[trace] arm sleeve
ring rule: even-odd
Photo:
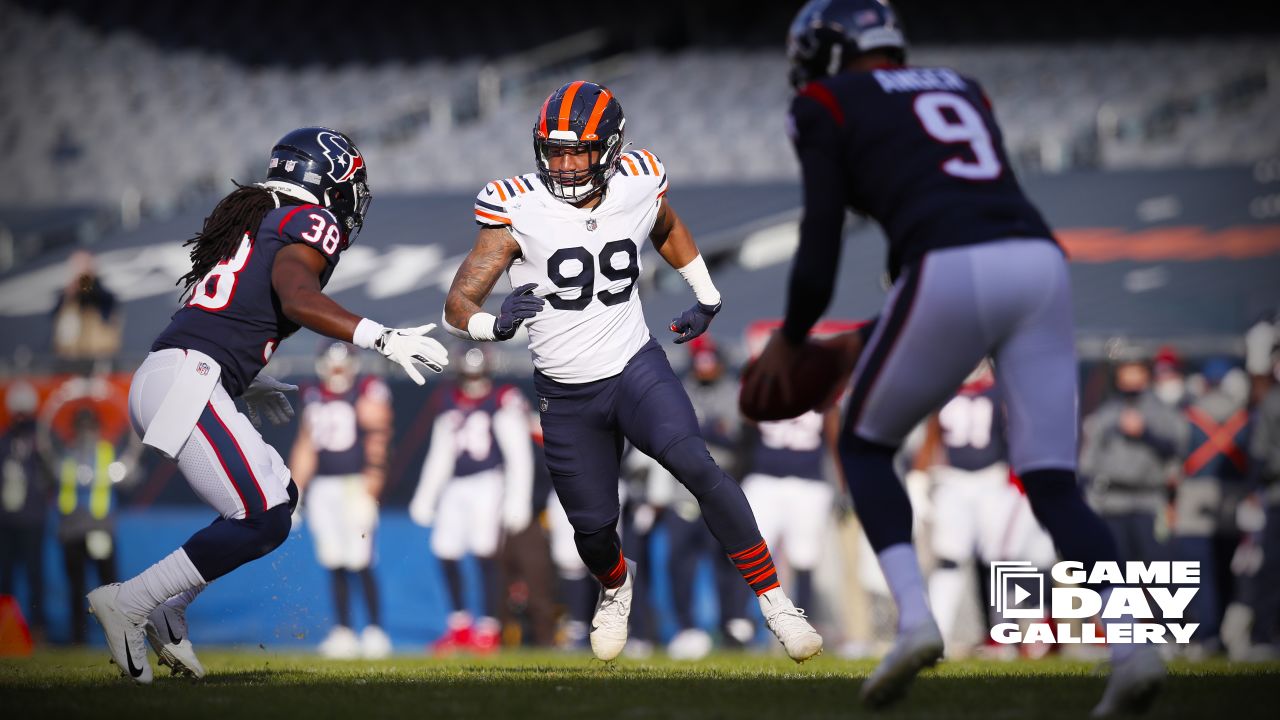
[[[527,406],[516,390],[510,389],[504,395],[502,405],[494,416],[494,431],[503,459],[505,482],[503,505],[503,521],[508,530],[516,531],[524,529],[531,520],[534,471],[532,444]]]
[[[804,340],[809,331],[826,310],[833,294],[839,266],[846,199],[844,170],[841,164],[841,122],[822,103],[802,95],[793,101],[791,115],[794,144],[802,171],[804,209],[800,227],[799,243],[790,276],[786,311],[782,329],[784,337],[796,344]]]
[[[440,493],[453,471],[455,458],[452,424],[448,412],[442,412],[434,423],[429,450],[420,474],[418,486],[409,505],[409,513],[412,520],[421,526],[429,526],[433,523],[437,501]]]

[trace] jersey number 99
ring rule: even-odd
[[[548,258],[547,276],[558,287],[564,289],[580,288],[581,292],[576,297],[566,298],[556,292],[545,297],[552,307],[562,310],[583,310],[589,305],[594,297],[606,306],[610,306],[625,302],[630,298],[639,274],[638,252],[635,244],[630,238],[608,242],[604,245],[597,258],[593,258],[586,248],[577,246],[559,249]],[[628,281],[625,286],[612,290],[595,291],[595,265],[598,258],[599,274],[611,282]],[[575,266],[581,269],[575,274],[566,275],[565,271]],[[614,261],[620,257],[624,263],[622,267],[617,267]]]

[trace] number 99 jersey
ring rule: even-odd
[[[919,260],[930,250],[1014,238],[1053,238],[1050,229],[1023,193],[1009,165],[1000,131],[985,95],[977,83],[947,68],[888,67],[867,72],[846,72],[804,85],[793,100],[788,127],[805,171],[806,204],[832,187],[844,186],[844,204],[877,220],[889,238],[889,271],[895,279],[902,268]]]
[[[641,272],[641,246],[648,240],[668,185],[665,169],[652,152],[641,150],[623,153],[600,203],[593,209],[578,208],[551,195],[534,174],[490,182],[479,192],[475,205],[475,221],[485,227],[506,227],[519,245],[521,254],[507,272],[513,287],[536,282],[536,294],[546,299],[547,307],[526,322],[535,369],[559,383],[580,384],[617,375],[650,338],[636,285]]]
[[[322,287],[327,283],[346,244],[346,237],[334,215],[328,209],[312,204],[279,207],[268,211],[254,235],[246,233],[235,255],[217,265],[196,284],[187,303],[174,314],[169,325],[154,342],[151,351],[172,348],[198,350],[214,358],[222,368],[221,382],[232,397],[239,397],[266,364],[277,346],[301,327],[286,317],[272,285],[272,270],[276,253],[288,244],[299,243],[313,248],[328,261],[319,281]]]

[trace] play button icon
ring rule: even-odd
[[[1020,585],[1014,585],[1014,605],[1019,605],[1032,594]]]

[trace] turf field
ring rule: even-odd
[[[119,676],[102,651],[46,651],[30,659],[0,661],[0,707],[5,718],[161,718],[237,720],[254,717],[291,718],[445,718],[449,717],[514,718],[834,718],[872,715],[856,704],[857,688],[873,663],[822,657],[798,667],[785,658],[724,654],[696,663],[621,660],[609,666],[584,656],[549,653],[511,653],[495,657],[441,660],[402,656],[384,661],[323,661],[312,656],[255,651],[201,653],[210,675],[200,682],[168,677],[168,669],[158,667],[155,685],[137,688]],[[1104,686],[1096,666],[1088,663],[1049,660],[1011,663],[974,661],[948,663],[920,677],[907,701],[876,717],[1019,718],[1045,719],[1085,717]],[[1209,662],[1173,666],[1171,681],[1149,716],[1234,719],[1273,716],[1280,694],[1280,664],[1248,665]]]

